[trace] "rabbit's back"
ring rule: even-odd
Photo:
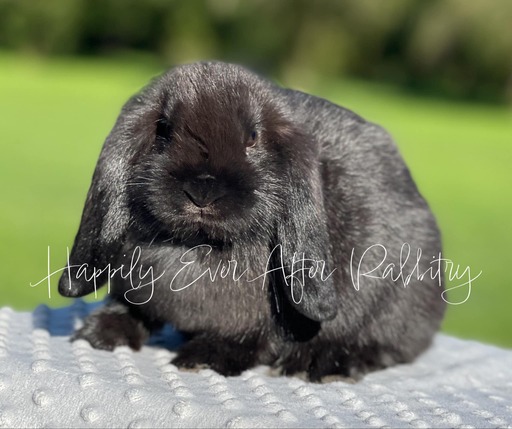
[[[382,127],[365,120],[353,112],[322,99],[293,90],[282,90],[295,120],[303,125],[319,148],[323,198],[328,226],[330,251],[335,272],[335,284],[339,294],[339,311],[335,320],[323,323],[318,341],[327,338],[339,338],[349,348],[356,350],[375,350],[385,348],[394,361],[408,361],[428,346],[435,331],[439,328],[446,304],[442,297],[443,287],[443,272],[437,272],[430,262],[441,255],[441,237],[433,214],[418,189],[392,138]]]

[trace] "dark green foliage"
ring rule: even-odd
[[[363,0],[245,0],[0,0],[0,46],[44,55],[67,54],[106,54],[135,50],[153,52],[165,66],[205,58],[215,58],[242,63],[258,70],[298,82],[316,81],[321,77],[348,74],[373,79],[391,81],[423,91],[442,93],[450,96],[504,101],[512,99],[512,40],[510,29],[512,18],[512,2],[505,0],[389,0],[385,1]]]

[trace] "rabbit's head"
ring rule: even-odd
[[[329,262],[328,243],[318,156],[318,144],[302,131],[302,126],[296,122],[282,90],[241,67],[224,63],[206,62],[178,67],[158,78],[125,105],[100,154],[69,263],[60,280],[59,291],[66,296],[80,296],[91,292],[107,280],[106,273],[92,281],[78,275],[82,263],[100,270],[116,261],[124,242],[129,239],[131,244],[158,241],[188,245],[209,242],[222,245],[237,244],[240,249],[251,249],[251,243],[282,246],[282,257],[290,261],[295,254]],[[289,286],[283,291],[303,313],[316,321],[334,317],[335,307],[329,303],[334,292],[331,279],[316,285],[312,279],[304,293],[308,298],[296,303]]]
[[[249,240],[253,237],[271,236],[276,220],[282,217],[290,180],[288,170],[295,168],[290,152],[299,151],[301,146],[292,140],[301,138],[284,107],[269,91],[268,85],[241,67],[217,63],[200,63],[182,67],[162,77],[158,84],[158,103],[148,107],[147,112],[138,118],[142,122],[136,128],[150,134],[134,141],[137,148],[130,162],[130,175],[127,189],[132,211],[145,225],[150,235],[160,231],[176,239],[185,240],[198,238],[231,242],[235,240]]]

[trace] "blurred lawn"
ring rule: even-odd
[[[0,305],[8,305],[18,309],[33,309],[39,302],[58,307],[67,303],[56,291],[58,275],[53,278],[50,299],[46,283],[33,288],[29,286],[47,275],[47,247],[51,247],[51,271],[63,268],[66,256],[66,246],[71,246],[76,232],[89,183],[103,141],[112,126],[123,103],[153,76],[161,72],[159,66],[149,58],[115,59],[65,59],[46,61],[0,53],[0,119],[2,193],[0,219],[0,263],[2,275]],[[464,267],[470,266],[474,277],[481,269],[484,273],[474,284],[470,299],[462,305],[449,307],[444,327],[445,332],[512,347],[512,287],[509,277],[511,262],[508,245],[512,242],[511,216],[512,112],[504,107],[466,104],[414,97],[394,88],[365,82],[344,80],[313,85],[300,89],[318,94],[349,108],[388,129],[395,138],[420,188],[436,214],[443,233],[445,256]]]

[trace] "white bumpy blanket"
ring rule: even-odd
[[[139,353],[122,346],[113,352],[93,350],[86,341],[69,342],[69,335],[93,306],[77,300],[72,306],[56,310],[41,306],[32,313],[20,313],[7,308],[0,309],[0,427],[334,427],[512,427],[512,351],[441,335],[437,336],[430,350],[413,363],[370,374],[357,384],[338,382],[327,384],[313,384],[294,378],[267,376],[265,366],[248,371],[237,377],[225,378],[210,370],[202,370],[196,373],[180,371],[169,363],[174,353],[168,349],[176,345],[180,337],[171,330],[155,338]]]

